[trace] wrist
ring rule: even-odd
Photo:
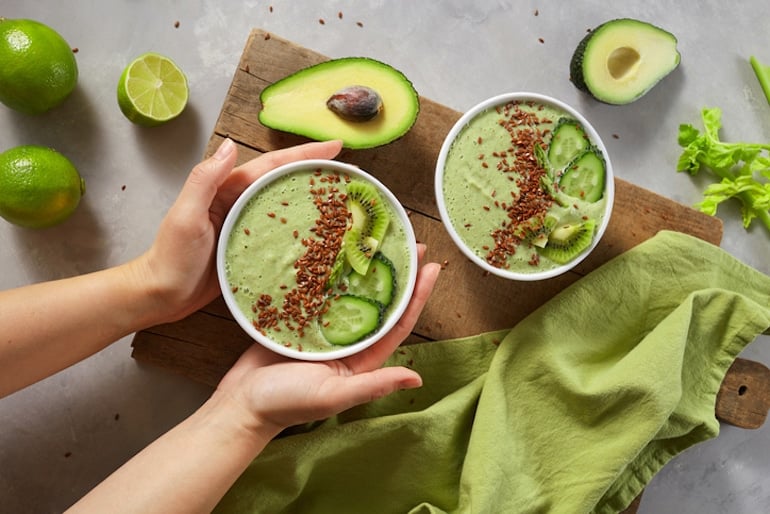
[[[237,400],[228,392],[217,389],[196,413],[202,421],[213,426],[231,440],[235,442],[240,441],[245,450],[251,449],[251,460],[274,438],[280,433],[283,428],[260,418],[245,405]]]
[[[138,325],[137,330],[162,323],[168,320],[168,302],[163,300],[167,296],[163,284],[156,279],[145,256],[141,256],[115,268],[122,273],[124,281],[135,294],[137,301],[132,303],[135,310],[132,314]]]
[[[158,265],[152,249],[144,254],[123,265],[128,278],[141,293],[144,310],[140,315],[143,322],[143,328],[159,324],[172,322],[182,318],[199,307],[193,300],[189,299],[180,291],[177,283],[178,279],[172,273]],[[193,295],[199,297],[205,300],[203,293]]]

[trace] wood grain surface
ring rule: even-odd
[[[444,138],[461,113],[422,97],[418,120],[410,132],[398,141],[382,147],[366,150],[344,150],[337,159],[357,165],[374,175],[390,188],[409,212],[418,240],[428,245],[426,259],[443,264],[444,269],[432,296],[407,343],[455,338],[513,326],[561,290],[598,266],[664,230],[684,232],[718,245],[722,237],[721,221],[620,179],[615,178],[616,200],[610,224],[597,250],[570,273],[541,282],[512,282],[483,272],[460,253],[441,224],[435,199],[433,177],[437,156]],[[265,152],[305,142],[304,138],[268,129],[259,123],[257,116],[260,109],[259,94],[265,86],[304,67],[326,60],[325,56],[256,28],[249,36],[205,154],[210,156],[224,137],[231,137],[239,146],[239,162],[244,162]],[[220,297],[201,310],[178,322],[154,327],[137,333],[133,341],[133,357],[214,387],[239,356],[252,342],[231,317]],[[716,413],[723,421],[746,428],[761,427],[770,406],[770,372],[755,363],[739,359],[730,370],[719,395]],[[626,512],[636,512],[638,500]]]

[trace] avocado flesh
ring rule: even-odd
[[[343,141],[343,146],[354,149],[376,147],[393,141],[404,135],[413,125],[419,111],[419,98],[411,83],[402,73],[388,65],[373,59],[361,57],[350,57],[327,61],[301,70],[280,80],[265,88],[260,95],[262,106],[259,116],[260,123],[268,127],[321,141],[339,139]],[[327,107],[326,101],[338,91],[354,85],[366,86],[377,92],[382,100],[382,111],[369,121],[348,121]]]
[[[570,67],[570,78],[575,86],[602,102],[619,105],[633,102],[642,96],[678,66],[680,61],[680,54],[677,49],[677,38],[670,33],[649,23],[631,19],[617,19],[604,23],[585,36],[574,52]]]

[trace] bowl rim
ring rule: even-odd
[[[466,257],[486,271],[502,278],[520,281],[536,281],[555,277],[571,270],[593,252],[606,231],[613,210],[615,193],[614,172],[608,151],[602,139],[594,127],[583,115],[570,105],[556,98],[544,94],[524,91],[497,94],[478,103],[462,114],[452,127],[445,138],[440,149],[436,164],[434,180],[435,196],[442,223],[455,244]],[[489,109],[513,101],[533,101],[553,106],[564,111],[582,124],[590,139],[602,152],[606,165],[605,193],[606,203],[602,221],[597,228],[592,244],[584,251],[569,262],[551,269],[529,273],[517,272],[503,269],[491,265],[472,251],[462,239],[452,223],[447,210],[443,195],[443,179],[447,156],[456,137],[477,115]]]
[[[223,223],[218,239],[216,254],[216,270],[221,291],[228,309],[243,330],[258,343],[272,351],[287,357],[308,361],[325,361],[343,358],[357,353],[373,345],[392,329],[401,318],[410,301],[415,287],[418,264],[416,237],[410,220],[406,211],[397,198],[386,186],[375,177],[358,167],[350,164],[334,160],[320,159],[306,159],[281,165],[261,176],[247,187],[238,197],[229,211]],[[253,326],[252,322],[238,307],[225,273],[225,255],[230,234],[244,207],[263,187],[288,174],[317,168],[330,169],[363,179],[374,184],[392,206],[405,230],[409,256],[409,268],[404,289],[397,304],[392,306],[388,316],[378,330],[361,341],[324,352],[309,352],[288,348],[264,335]]]

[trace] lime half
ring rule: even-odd
[[[186,77],[179,67],[169,58],[155,53],[147,53],[138,57],[125,68],[119,81],[117,91],[118,103],[122,112],[130,121],[143,126],[156,126],[175,118],[183,111],[187,103],[189,91]]]

